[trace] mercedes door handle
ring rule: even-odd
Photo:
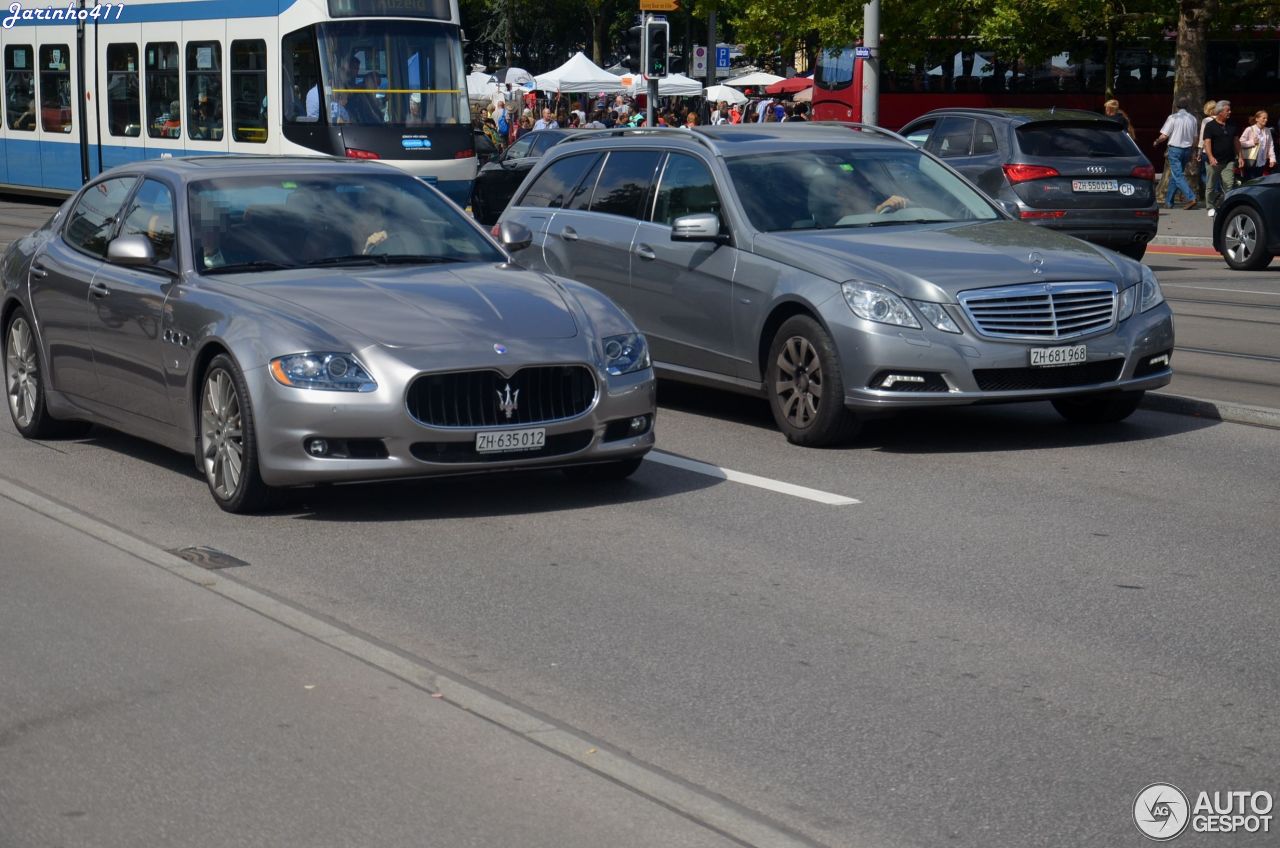
[[[30,268],[30,275],[41,279],[48,276],[48,271],[41,265],[33,261]]]
[[[111,292],[109,288],[103,283],[99,282],[95,282],[90,285],[90,294],[95,297],[101,298],[109,296]]]
[[[650,246],[643,244],[637,246],[635,251],[637,256],[641,259],[651,261],[657,259],[656,252]]]
[[[575,230],[571,227],[567,227],[559,234],[563,241],[577,241],[579,237]]]

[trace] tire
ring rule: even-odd
[[[1116,251],[1129,258],[1140,261],[1144,256],[1147,250],[1147,242],[1141,243],[1130,243],[1116,248]]]
[[[838,358],[832,339],[818,322],[806,315],[797,315],[783,322],[770,346],[765,375],[767,397],[777,425],[791,443],[806,446],[829,446],[847,441],[855,435],[860,422],[856,416],[844,406],[844,386]]]
[[[1137,409],[1146,391],[1129,391],[1127,392],[1113,392],[1056,399],[1052,403],[1056,411],[1070,422],[1085,425],[1100,425],[1116,423],[1126,419]]]
[[[566,477],[577,482],[610,482],[623,480],[630,476],[640,467],[643,457],[635,457],[628,459],[604,463],[567,467],[562,470]]]
[[[33,328],[25,310],[19,306],[11,315],[3,334],[4,382],[9,411],[15,427],[22,436],[29,439],[72,438],[83,435],[92,426],[85,422],[54,419],[47,409],[38,344]]]
[[[229,356],[222,354],[212,359],[202,379],[197,412],[197,459],[215,502],[225,511],[233,513],[250,513],[266,507],[272,500],[273,490],[264,484],[260,476],[253,414],[246,383],[238,367]]]
[[[1222,255],[1228,266],[1235,270],[1261,270],[1271,263],[1272,256],[1266,249],[1268,238],[1266,226],[1258,212],[1251,207],[1242,205],[1233,207],[1227,214],[1222,231]]]

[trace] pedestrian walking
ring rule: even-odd
[[[1204,128],[1204,150],[1208,163],[1205,190],[1205,201],[1210,218],[1214,216],[1223,196],[1235,186],[1235,170],[1237,166],[1243,168],[1244,161],[1235,127],[1230,121],[1231,105],[1228,100],[1219,100],[1216,105],[1214,119]]]
[[[1120,124],[1128,135],[1132,138],[1136,138],[1129,118],[1125,112],[1121,109],[1119,101],[1115,99],[1109,99],[1104,104],[1104,111],[1105,115]]]
[[[1265,170],[1274,168],[1276,163],[1274,138],[1268,125],[1269,115],[1265,110],[1260,110],[1253,115],[1251,124],[1241,134],[1240,146],[1244,159],[1243,180],[1255,179],[1262,176]]]
[[[1196,144],[1196,149],[1193,158],[1198,167],[1200,188],[1206,186],[1207,174],[1207,159],[1204,155],[1204,130],[1213,119],[1217,104],[1217,100],[1207,100],[1203,107],[1203,117],[1200,122],[1200,129]]]
[[[1186,179],[1185,170],[1197,140],[1197,121],[1188,111],[1189,100],[1181,98],[1176,105],[1176,111],[1167,117],[1154,144],[1158,146],[1167,142],[1166,167],[1169,173],[1168,185],[1165,202],[1166,208],[1172,208],[1175,192],[1180,192],[1186,200],[1185,209],[1196,209],[1197,201],[1196,194]]]

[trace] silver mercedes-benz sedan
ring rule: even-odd
[[[0,314],[8,405],[15,426],[25,438],[44,438],[100,423],[194,455],[218,506],[237,513],[262,507],[277,486],[560,466],[575,477],[619,479],[633,472],[654,442],[655,383],[645,340],[630,319],[603,295],[579,283],[517,268],[505,251],[526,245],[530,234],[517,224],[500,228],[502,247],[432,187],[387,165],[343,160],[214,156],[141,162],[106,172],[67,201],[43,228],[11,245],[3,258]]]
[[[1135,411],[1145,391],[1170,383],[1174,338],[1173,317],[1152,270],[1105,248],[1020,222],[940,160],[894,134],[871,127],[789,123],[584,132],[553,146],[523,184],[499,223],[526,225],[535,238],[515,259],[533,269],[570,277],[604,292],[632,316],[651,344],[658,375],[767,397],[781,431],[794,443],[820,446],[848,439],[868,413],[913,407],[1048,400],[1070,421],[1089,423],[1117,422]]]

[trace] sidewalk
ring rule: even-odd
[[[493,698],[487,716],[479,692],[212,571],[207,571],[0,479],[0,537],[5,538],[0,609],[0,845],[120,846],[306,846],[509,846],[563,848],[679,846],[725,848],[747,842],[764,845],[805,845],[691,787],[676,787],[662,775]]]
[[[1179,206],[1169,209],[1161,207],[1157,235],[1150,243],[1154,245],[1212,248],[1213,219],[1208,216],[1206,208],[1201,202],[1196,210],[1187,210]]]

